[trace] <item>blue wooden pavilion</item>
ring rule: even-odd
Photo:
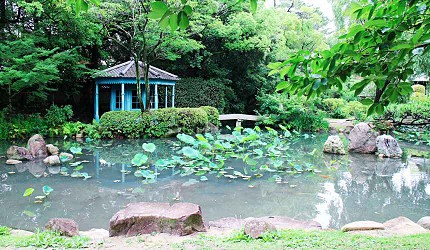
[[[103,101],[109,105],[106,109],[111,110],[138,110],[139,106],[136,88],[136,69],[134,59],[101,71],[95,74],[95,86],[94,117],[98,122],[100,114],[100,101]],[[175,75],[150,65],[149,70],[149,82],[151,90],[150,107],[152,109],[159,109],[159,86],[165,87],[164,96],[164,107],[175,107],[175,84],[180,78]],[[144,101],[146,98],[146,91],[144,87],[144,80],[142,76],[141,80],[142,88],[142,97]],[[143,63],[139,62],[140,75],[143,76]],[[103,99],[100,100],[100,91],[104,91]],[[168,106],[169,88],[170,92],[171,103]],[[110,99],[108,104],[105,99]]]

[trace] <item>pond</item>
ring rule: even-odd
[[[208,221],[230,216],[240,218],[272,215],[287,216],[298,219],[312,219],[321,223],[324,228],[339,228],[349,222],[359,220],[373,220],[381,222],[402,215],[415,221],[430,214],[430,147],[402,144],[405,152],[403,159],[381,159],[374,155],[354,155],[341,156],[322,154],[322,148],[327,134],[277,136],[275,131],[269,136],[257,134],[260,139],[256,140],[251,130],[246,133],[225,136],[219,142],[227,153],[213,154],[216,150],[211,148],[200,155],[193,148],[203,149],[208,140],[204,139],[186,143],[189,138],[182,138],[182,142],[176,139],[138,140],[115,140],[84,143],[65,141],[47,141],[56,145],[64,152],[82,148],[82,154],[75,154],[73,161],[64,163],[61,167],[46,167],[41,162],[29,162],[15,166],[5,165],[5,158],[0,159],[0,225],[30,230],[42,227],[52,217],[65,217],[75,219],[83,231],[93,228],[107,228],[112,215],[129,203],[142,201],[161,202],[189,202],[201,205],[204,219]],[[42,196],[45,184],[54,189],[42,203],[35,203],[35,196]],[[149,160],[136,164],[142,158],[133,160],[136,165],[141,165],[141,171],[136,174],[137,166],[132,166],[132,159],[139,153],[147,155]],[[155,152],[142,150],[142,144],[151,142],[156,146]],[[0,155],[4,156],[7,148],[12,143],[0,142]],[[24,191],[30,187],[36,189],[31,197],[23,197]],[[227,152],[228,143],[237,147],[235,153]],[[212,145],[216,144],[216,138],[208,138]],[[177,166],[181,160],[182,167]]]

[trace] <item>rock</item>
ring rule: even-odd
[[[61,171],[61,167],[59,166],[51,167],[53,166],[49,167],[48,168],[48,172],[51,174],[59,174]]]
[[[21,164],[23,162],[19,160],[9,159],[6,161],[6,164],[11,165]]]
[[[264,221],[273,225],[274,225],[277,230],[300,229],[310,229],[317,230],[322,229],[321,224],[315,221],[307,220],[301,221],[303,220],[298,220],[294,219],[284,216],[267,216],[265,217],[261,217],[257,218],[251,217],[244,219],[239,219],[231,217],[224,218],[214,221],[209,222],[209,226],[212,227],[232,229],[239,229],[243,228],[246,222],[247,221],[256,219],[260,221]]]
[[[373,230],[382,230],[385,228],[383,224],[377,222],[371,221],[354,221],[356,222],[349,223],[343,226],[341,229],[343,232],[354,231]]]
[[[203,220],[200,206],[190,203],[175,203],[171,205],[168,203],[161,203],[142,202],[138,203],[129,203],[126,208],[116,213],[110,220],[109,236],[121,236],[119,235],[133,236],[141,234],[149,234],[155,232],[172,234],[181,236],[190,234],[194,232],[199,232],[206,231]]]
[[[61,235],[66,236],[72,237],[73,236],[79,235],[78,225],[74,220],[65,218],[54,218],[50,220],[49,220],[45,226],[46,229],[52,231],[56,231],[60,233]]]
[[[427,217],[422,217],[417,223],[417,224],[426,229],[430,230],[430,216],[425,216]]]
[[[50,156],[49,156],[43,160],[43,163],[50,165],[56,165],[61,164],[60,159],[58,155],[52,155]]]
[[[59,150],[58,147],[57,147],[52,144],[47,144],[46,146],[47,150],[50,155],[57,155],[59,154]]]
[[[383,223],[385,230],[376,230],[358,231],[354,231],[348,232],[355,234],[361,234],[371,236],[387,237],[396,236],[404,236],[418,234],[428,233],[428,231],[424,228],[405,217],[397,217],[397,218],[387,221]]]
[[[392,136],[388,135],[381,135],[376,138],[376,142],[377,152],[378,154],[382,154],[384,157],[393,158],[398,158],[402,156],[402,150],[395,139]]]
[[[276,230],[275,226],[270,223],[263,220],[254,219],[248,220],[246,220],[244,228],[244,233],[255,239],[260,237],[263,234],[268,232],[272,232],[276,231]]]
[[[210,122],[209,121],[205,129],[205,132],[213,134],[217,133],[219,130],[219,128],[214,124]]]
[[[338,154],[342,154],[342,155],[346,153],[344,147],[343,143],[338,135],[332,135],[330,136],[329,136],[324,145],[323,152],[327,153]]]
[[[376,151],[376,134],[367,123],[358,123],[358,124],[354,126],[349,135],[349,152],[362,153],[366,154],[371,153],[375,153]]]
[[[12,146],[8,148],[7,153],[7,157],[8,159],[19,160],[33,160],[33,156],[31,154],[26,148],[22,147],[14,146]]]
[[[12,229],[10,232],[12,236],[22,237],[29,236],[33,235],[35,233],[28,231],[16,229]]]
[[[211,221],[208,223],[210,228],[211,227],[221,228],[236,229],[234,230],[240,229],[244,227],[245,221],[242,219],[240,219],[232,217],[225,217],[227,218],[223,218],[213,221]]]
[[[59,157],[61,162],[67,162],[73,159],[73,155],[69,153],[63,153],[65,152],[61,153],[60,153]]]
[[[109,237],[109,231],[108,231],[104,229],[94,229],[94,228],[88,231],[81,231],[79,232],[80,236],[88,237],[89,238],[93,241],[99,241]]]
[[[42,136],[38,134],[37,134],[35,135],[34,135],[28,140],[27,147],[29,151],[34,158],[46,158],[48,155],[46,144]]]

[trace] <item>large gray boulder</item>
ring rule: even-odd
[[[48,155],[46,144],[42,136],[38,134],[35,134],[28,140],[27,147],[32,156],[36,159],[41,158],[46,158]]]
[[[374,230],[384,230],[385,228],[383,224],[381,223],[376,222],[372,221],[354,221],[356,222],[349,223],[345,225],[340,229],[345,232],[351,231],[355,231]]]
[[[392,158],[398,158],[402,156],[402,150],[395,139],[392,136],[388,135],[381,135],[376,138],[376,141],[377,153],[385,157]]]
[[[7,153],[7,158],[13,160],[33,160],[34,157],[32,155],[29,150],[23,147],[13,146],[12,146],[8,148]]]
[[[50,220],[49,220],[45,226],[47,230],[59,232],[61,235],[70,237],[79,235],[79,232],[78,225],[74,220],[65,218],[54,218]]]
[[[356,234],[360,234],[372,236],[388,237],[395,236],[403,236],[419,234],[428,233],[428,230],[427,230],[421,226],[407,218],[402,216],[390,220],[383,223],[384,229],[382,230],[374,229],[376,230],[361,230],[349,231],[348,233]]]
[[[424,216],[426,217],[422,217],[417,223],[417,224],[426,229],[430,230],[430,216]]]
[[[128,236],[133,236],[143,234],[149,234],[154,232],[165,233],[182,236],[198,232],[206,231],[205,225],[204,225],[200,206],[190,203],[176,203],[172,205],[168,203],[161,203],[142,202],[138,203],[129,203],[126,208],[116,213],[110,220],[109,234],[111,237],[123,235]]]
[[[276,231],[276,227],[272,224],[264,220],[252,219],[251,220],[247,220],[245,223],[244,229],[244,233],[255,239],[261,237],[262,234]]]
[[[362,122],[354,126],[349,135],[349,152],[361,153],[366,154],[375,153],[377,149],[376,146],[376,139],[377,135],[376,134],[368,124]]]
[[[328,153],[335,154],[339,154],[343,155],[346,154],[343,143],[338,135],[330,135],[324,144],[323,152]]]
[[[57,155],[59,154],[59,150],[58,147],[57,147],[52,144],[47,144],[46,146],[47,150],[50,155]]]

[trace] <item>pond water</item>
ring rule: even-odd
[[[83,161],[81,172],[85,172],[92,177],[86,180],[60,174],[60,167],[45,167],[42,163],[30,162],[14,166],[5,165],[5,157],[0,159],[0,225],[31,230],[42,227],[52,217],[67,217],[77,221],[82,231],[94,228],[107,228],[111,216],[130,202],[148,201],[157,202],[192,202],[200,205],[206,221],[232,216],[240,218],[272,215],[287,216],[299,219],[312,219],[318,221],[326,228],[339,228],[346,223],[358,220],[373,220],[381,222],[402,215],[415,221],[430,214],[430,148],[425,146],[420,147],[406,144],[401,145],[408,153],[401,159],[381,159],[373,155],[360,155],[338,156],[324,154],[320,151],[327,136],[322,134],[314,136],[298,136],[278,158],[295,161],[288,163],[298,171],[281,171],[265,170],[263,175],[249,173],[244,160],[234,157],[225,160],[225,173],[221,175],[215,171],[209,171],[204,175],[207,181],[201,181],[201,175],[187,175],[178,171],[178,167],[165,169],[150,183],[142,182],[143,177],[134,177],[135,167],[131,166],[131,160],[136,153],[143,152],[141,145],[149,140],[122,140],[102,141],[96,144],[83,144],[67,141],[48,141],[60,147],[60,151],[67,151],[73,146],[81,146],[83,154],[77,155],[72,162]],[[177,149],[178,140],[150,140],[158,147],[151,157],[155,159],[170,157]],[[55,189],[42,204],[34,204],[34,196],[43,195],[42,189],[45,184]],[[0,142],[0,155],[4,156],[7,148],[12,143]],[[32,186],[35,190],[31,197],[23,197],[24,190]],[[259,165],[272,161],[264,156],[257,161]],[[232,176],[237,169],[245,175],[238,178]],[[297,163],[302,168],[311,166],[312,171],[299,171]],[[423,157],[412,157],[410,152],[419,152]],[[70,170],[74,168],[67,162],[62,165]],[[154,166],[148,168],[158,172]]]

